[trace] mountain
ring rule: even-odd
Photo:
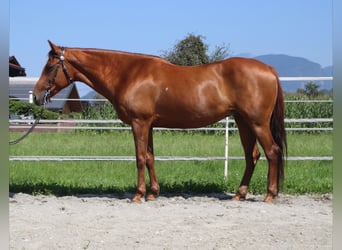
[[[323,72],[321,65],[317,63],[308,60],[304,58],[285,55],[261,55],[254,58],[272,66],[276,68],[280,76],[286,77],[295,76],[322,76]]]
[[[333,74],[333,66],[326,66],[328,67],[324,67],[323,70],[324,76],[332,76]]]
[[[317,63],[301,57],[296,57],[287,55],[279,54],[270,54],[268,55],[263,55],[255,57],[254,58],[272,66],[277,70],[278,74],[282,77],[315,77],[332,76],[332,66],[324,67]],[[299,87],[303,89],[307,81],[283,81],[282,83],[284,91],[289,92],[296,92]],[[320,85],[321,90],[332,90],[332,81],[314,81],[315,83]]]

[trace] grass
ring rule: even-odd
[[[97,162],[93,161],[79,162],[28,162],[10,161],[10,192],[22,192],[34,194],[41,193],[45,194],[68,195],[89,193],[98,194],[122,194],[126,192],[134,192],[136,187],[136,171],[135,162]],[[134,149],[133,138],[130,132],[113,131],[103,133],[87,132],[33,133],[19,144],[10,147],[10,156],[25,155],[76,155],[127,156],[134,155]],[[244,169],[244,161],[229,161],[229,175],[227,183],[223,178],[223,161],[207,161],[203,162],[195,161],[186,162],[182,161],[156,161],[156,169],[162,194],[187,192],[196,193],[225,192],[235,192],[239,185]],[[224,156],[224,136],[214,135],[206,135],[199,133],[169,132],[154,132],[154,139],[155,152],[157,156]],[[319,193],[332,193],[332,161],[288,161],[285,170],[285,179],[282,192],[292,194]],[[289,133],[288,139],[289,156],[332,156],[332,136],[330,132],[318,134]],[[266,192],[267,173],[268,169],[266,161],[259,161],[251,182],[250,193],[262,194]],[[243,152],[237,134],[229,137],[229,152],[231,156],[242,156]],[[17,138],[19,134],[11,134],[11,139]]]

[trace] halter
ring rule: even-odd
[[[60,65],[62,65],[63,71],[70,84],[70,83],[74,82],[74,80],[70,75],[69,71],[68,71],[66,66],[64,63],[65,58],[64,55],[65,51],[65,47],[61,47],[62,51],[61,50],[61,55],[54,55],[52,56],[59,59],[59,60],[56,65],[53,76],[52,80],[50,80],[48,81],[49,87],[46,91],[45,95],[44,96],[44,105],[49,102],[48,97],[50,95],[50,91],[55,82]]]
[[[38,116],[35,120],[30,129],[22,136],[15,140],[11,141],[9,141],[9,145],[14,145],[18,143],[31,133],[36,126],[39,122],[43,113],[45,106],[49,101],[49,97],[51,88],[54,85],[60,65],[62,65],[63,71],[70,84],[70,83],[74,82],[74,80],[71,76],[64,63],[65,58],[64,55],[65,49],[66,48],[62,47],[62,51],[60,56],[56,55],[53,55],[53,57],[60,59],[56,65],[54,73],[52,80],[48,80],[49,87],[46,91],[44,95],[44,102],[40,112]]]

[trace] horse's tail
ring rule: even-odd
[[[275,75],[277,80],[277,96],[275,105],[272,114],[270,124],[271,132],[274,140],[279,147],[280,148],[280,152],[278,160],[278,187],[280,183],[281,185],[284,178],[284,172],[285,156],[287,156],[287,143],[285,127],[284,122],[284,100],[283,93],[279,78],[277,72],[273,69]]]

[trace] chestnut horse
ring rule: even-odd
[[[242,200],[246,197],[248,188],[255,166],[260,155],[257,145],[257,140],[262,147],[267,158],[269,167],[268,171],[267,192],[264,202],[272,202],[277,195],[284,172],[284,154],[286,150],[286,135],[284,127],[284,106],[283,95],[278,76],[273,68],[257,60],[242,58],[233,58],[209,64],[198,66],[177,66],[159,57],[141,54],[108,50],[59,47],[49,41],[51,49],[48,55],[48,60],[34,89],[34,100],[37,105],[42,105],[59,91],[74,81],[83,82],[108,99],[114,107],[120,119],[131,126],[134,138],[136,155],[136,163],[138,171],[137,190],[132,200],[140,203],[146,192],[144,169],[147,167],[150,180],[150,191],[145,200],[154,200],[160,191],[154,166],[153,127],[180,128],[195,128],[210,125],[230,115],[234,117],[237,124],[245,155],[246,167],[240,186],[232,200]]]

